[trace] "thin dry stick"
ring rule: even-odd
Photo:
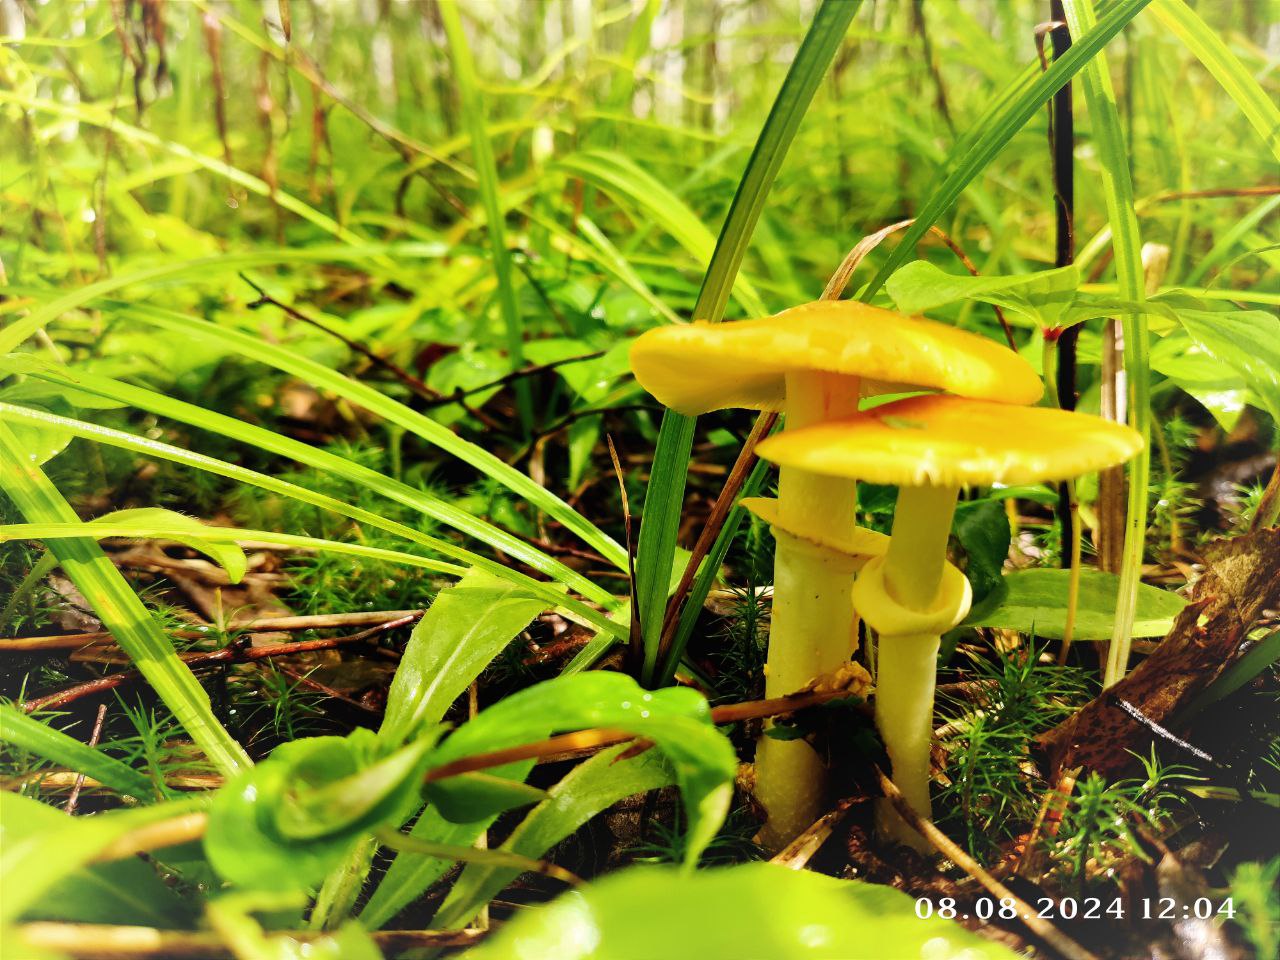
[[[1057,835],[1064,814],[1081,768],[1077,768],[1062,772],[1055,787],[1045,795],[1027,840],[1013,870],[1014,876],[1024,876],[1037,867],[1040,859],[1039,842],[1042,836],[1051,839]]]
[[[834,809],[825,814],[788,844],[768,862],[797,871],[803,869],[818,850],[831,835],[836,825],[842,821],[855,801],[855,798],[847,798],[838,802]]]
[[[261,618],[231,625],[236,633],[287,632],[378,624],[406,617],[416,618],[423,614],[424,610],[398,610],[394,611],[365,611],[341,614]],[[114,642],[111,634],[105,631],[41,637],[23,637],[0,639],[0,652],[75,649],[91,645],[106,645]],[[171,636],[187,639],[199,639],[209,636],[209,629],[171,630]]]
[[[1019,897],[992,875],[930,821],[916,812],[897,788],[877,765],[876,773],[885,796],[901,816],[937,850],[976,880],[996,898],[1012,900],[1018,912],[1018,916],[1031,931],[1069,960],[1099,960],[1096,956],[1041,917],[1034,907]]]
[[[104,703],[99,706],[93,728],[87,745],[92,748],[96,747],[100,739],[106,715],[107,705]],[[79,773],[76,778],[64,809],[67,814],[73,814],[77,805],[81,790],[85,782],[85,773]]]
[[[229,955],[227,947],[216,934],[179,932],[139,926],[44,922],[32,922],[17,927],[18,938],[32,947],[59,955],[100,960],[221,960]],[[419,930],[372,931],[373,939],[390,957],[415,949],[465,947],[480,942],[486,934],[476,930],[446,931]],[[279,939],[305,943],[327,936],[313,931],[288,931],[271,934]]]
[[[379,634],[413,622],[420,614],[415,613],[348,636],[255,647],[237,644],[216,651],[180,655],[182,660],[192,669],[219,663],[244,663],[272,657],[329,649],[367,640]],[[137,670],[128,670],[92,680],[34,700],[25,701],[20,707],[27,713],[63,705],[86,696],[117,688],[125,683],[140,679],[141,675]]]
[[[851,249],[840,266],[830,279],[820,299],[829,300],[839,299],[856,269],[865,257],[890,235],[906,229],[916,221],[913,217],[890,225],[865,237]],[[939,238],[960,260],[971,275],[978,276],[980,271],[959,245],[947,234],[935,225],[930,225],[929,233]],[[1011,349],[1017,349],[1012,330],[999,306],[992,305]]]

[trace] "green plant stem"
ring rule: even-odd
[[[717,323],[722,318],[735,280],[770,189],[812,99],[836,53],[849,24],[861,5],[861,0],[825,0],[818,9],[775,100],[745,170],[720,233],[692,313],[693,318]],[[664,414],[642,515],[636,565],[638,609],[649,665],[642,679],[652,685],[662,628],[696,420],[670,411]],[[698,610],[706,596],[692,590],[686,604]]]
[[[1144,449],[1130,462],[1125,529],[1116,615],[1104,676],[1104,687],[1117,683],[1127,672],[1146,535],[1148,486],[1150,482],[1150,339],[1146,314],[1133,312],[1122,315],[1129,423],[1144,439]],[[1101,169],[1102,184],[1111,231],[1119,293],[1125,299],[1142,303],[1145,299],[1145,285],[1141,255],[1141,244],[1125,142],[1105,54],[1099,51],[1082,72],[1082,86],[1094,129]],[[1092,0],[1066,0],[1065,10],[1070,30],[1076,39],[1091,33],[1097,22]]]
[[[524,366],[523,331],[504,228],[504,212],[499,201],[499,183],[493,149],[485,123],[485,110],[472,54],[463,27],[456,0],[443,0],[437,6],[448,40],[458,90],[469,131],[474,162],[485,212],[500,308],[505,328],[510,370],[515,371]],[[531,433],[533,426],[532,394],[529,382],[520,378],[515,384],[517,407],[526,436]]]

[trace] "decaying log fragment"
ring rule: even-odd
[[[1228,540],[1219,540],[1204,549],[1205,573],[1192,589],[1191,602],[1179,615],[1168,635],[1133,672],[1037,740],[1047,758],[1049,774],[1066,767],[1081,766],[1109,777],[1118,774],[1135,762],[1130,751],[1145,754],[1156,734],[1124,705],[1128,704],[1153,723],[1168,729],[1179,711],[1220,674],[1240,653],[1241,643],[1264,612],[1280,605],[1280,528],[1267,528]]]

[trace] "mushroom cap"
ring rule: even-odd
[[[942,395],[927,395],[891,402],[851,417],[775,434],[757,445],[758,455],[777,464],[823,474],[903,486],[980,486],[1060,480],[1121,464],[1137,454],[1145,444],[1140,434],[1127,426],[1089,415],[1042,407],[1021,407]]]
[[[804,370],[820,370],[879,381],[887,392],[924,388],[1006,403],[1027,404],[1040,400],[1044,385],[1029,363],[1000,343],[948,325],[850,301],[821,301],[791,308],[768,318],[720,323],[674,324],[649,330],[634,341],[630,351],[631,368],[640,384],[666,406],[689,416],[732,407],[778,410],[784,406],[786,374]]]

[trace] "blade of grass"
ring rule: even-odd
[[[915,250],[916,244],[960,195],[969,183],[983,171],[1009,141],[1043,106],[1048,99],[1096,56],[1110,40],[1152,0],[1116,0],[1087,32],[1075,34],[1072,48],[1042,72],[1022,72],[1009,91],[997,98],[998,108],[989,113],[970,135],[964,138],[953,153],[955,159],[944,167],[944,175],[916,216],[915,223],[908,229],[859,297],[868,302],[889,277]]]
[[[733,286],[770,189],[819,84],[825,76],[851,20],[861,6],[861,0],[823,0],[781,86],[750,157],[721,230],[693,310],[694,320],[721,321]],[[654,679],[691,451],[695,419],[669,411],[664,414],[644,503],[637,553],[637,577],[638,611],[645,643],[644,681],[650,685]],[[689,604],[702,602],[691,594]]]
[[[1224,42],[1183,0],[1155,0],[1151,9],[1154,16],[1191,51],[1228,94],[1260,135],[1275,158],[1280,161],[1280,111],[1266,92]]]
[[[186,465],[319,507],[418,544],[521,585],[539,584],[523,573],[392,520],[296,484],[154,440],[9,403],[0,403],[0,419],[46,425],[88,439]],[[285,437],[282,452],[286,457],[296,453],[318,469],[377,491],[411,507],[420,508],[431,500],[423,493],[343,458]],[[574,589],[585,588],[596,602],[617,604],[613,596],[566,567],[569,576],[560,581]],[[566,598],[560,602],[602,629],[614,626],[597,611]],[[557,569],[535,561],[541,554],[536,554],[529,566],[556,578]],[[250,439],[260,429],[243,424]],[[163,407],[171,411],[174,400]],[[558,567],[563,564],[544,558]]]
[[[161,150],[196,163],[200,166],[255,194],[270,198],[281,207],[336,238],[352,244],[365,244],[367,240],[298,198],[278,189],[273,190],[265,181],[223,161],[195,151],[183,144],[166,140],[124,121],[113,111],[95,104],[76,103],[66,104],[31,97],[17,91],[0,89],[0,103],[8,103],[86,124],[110,129],[112,134],[124,140]]]
[[[1145,301],[1145,284],[1141,254],[1141,241],[1129,168],[1129,158],[1105,55],[1099,50],[1083,69],[1082,84],[1100,161],[1103,190],[1110,225],[1119,292],[1123,298],[1137,302]],[[1150,462],[1148,444],[1129,465],[1125,533],[1115,619],[1103,684],[1110,687],[1124,676],[1127,669],[1145,541]],[[1124,335],[1124,364],[1130,425],[1149,441],[1151,424],[1149,351],[1150,343],[1147,315],[1127,312],[1122,319]],[[1095,35],[1098,23],[1092,0],[1067,0],[1064,9],[1073,38]]]
[[[453,455],[496,480],[575,533],[612,562],[625,569],[626,551],[577,511],[524,474],[435,421],[374,389],[287,349],[253,337],[232,328],[159,308],[105,301],[98,306],[121,311],[182,336],[194,335],[213,340],[224,348],[292,374],[317,387],[327,389],[379,415]],[[11,369],[46,378],[70,376],[69,387],[82,378],[100,390],[127,391],[133,399],[122,401],[157,411],[146,404],[163,404],[169,417],[244,440],[313,465],[313,461],[296,454],[324,458],[332,467],[343,459],[238,420],[140,388],[88,374],[70,373],[15,355],[2,362]],[[403,495],[413,496],[417,508],[431,516],[541,569],[553,569],[557,578],[577,579],[579,591],[587,581],[555,560],[509,534],[440,499],[391,480],[371,470],[357,467],[367,479],[381,478],[384,487],[392,485]]]
[[[64,766],[73,771],[91,777],[110,789],[142,801],[155,798],[155,784],[144,774],[136,771],[121,761],[7,704],[0,704],[0,740],[18,748]]]
[[[436,6],[447,37],[454,70],[454,77],[470,134],[473,158],[486,219],[500,308],[505,328],[510,367],[514,371],[523,367],[523,331],[508,249],[506,245],[503,211],[499,201],[499,182],[492,145],[485,127],[485,105],[481,96],[474,62],[455,0],[443,0]],[[515,385],[518,412],[526,435],[532,430],[533,422],[531,387],[527,379],[519,379]]]
[[[171,644],[128,583],[90,535],[52,542],[49,549],[119,644],[183,727],[219,771],[230,777],[249,764],[248,756],[214,716],[208,695],[174,651]],[[81,526],[77,515],[42,470],[30,461],[24,446],[7,424],[0,423],[0,484],[26,519],[34,523],[71,523]]]

